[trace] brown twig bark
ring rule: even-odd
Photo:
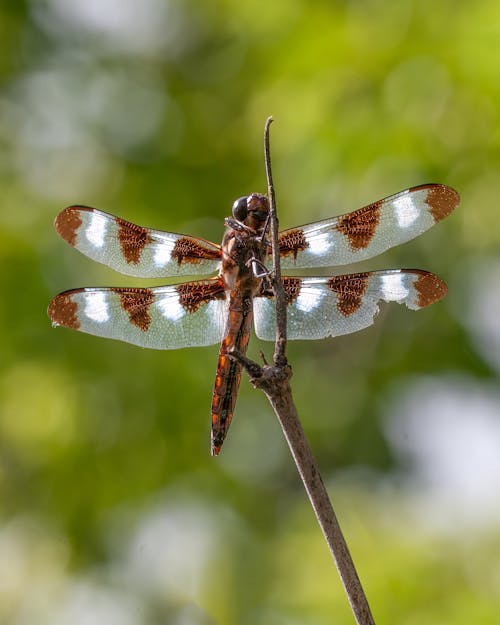
[[[262,389],[268,398],[277,416],[317,518],[335,562],[355,618],[358,625],[375,625],[366,596],[363,589],[311,449],[301,425],[293,399],[289,382],[291,375],[291,369],[286,358],[286,296],[282,284],[278,240],[278,223],[272,177],[269,144],[269,129],[273,117],[269,117],[266,122],[264,135],[265,157],[271,220],[271,237],[273,256],[273,267],[271,280],[276,303],[276,338],[273,364],[261,366],[239,353],[231,354],[243,365],[255,387]]]
[[[275,194],[272,174],[269,139],[269,131],[273,118],[269,117],[266,121],[264,132],[264,153],[270,211],[270,215],[272,258],[273,268],[271,276],[271,282],[274,294],[276,309],[276,327],[275,348],[273,361],[275,366],[280,366],[285,367],[287,363],[285,352],[286,350],[287,331],[286,320],[286,297],[281,278],[281,270],[278,239],[279,223],[276,210]]]

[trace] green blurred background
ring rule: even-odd
[[[58,211],[72,202],[93,205],[143,225],[220,240],[234,198],[265,189],[261,136],[265,119],[271,113],[274,172],[281,226],[291,226],[345,212],[416,184],[439,181],[457,188],[463,200],[456,213],[424,236],[359,266],[357,270],[408,266],[434,270],[450,284],[446,301],[416,314],[395,305],[383,309],[374,327],[352,336],[289,345],[296,403],[333,499],[378,624],[498,624],[500,608],[500,228],[498,224],[500,187],[500,5],[494,0],[338,1],[33,0],[3,3],[0,12],[0,264],[2,333],[0,359],[0,622],[9,625],[237,625],[317,625],[353,623],[344,594],[275,419],[264,397],[243,380],[234,421],[220,458],[209,457],[209,409],[218,348],[155,352],[51,327],[45,312],[49,299],[59,291],[78,286],[155,284],[123,277],[81,256],[58,238],[51,224]],[[252,338],[249,355],[272,348]]]

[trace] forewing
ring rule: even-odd
[[[210,345],[220,342],[223,335],[227,308],[223,283],[219,278],[190,282],[175,285],[153,288],[84,288],[63,292],[54,298],[47,309],[54,326],[63,326],[98,336],[114,339],[153,349],[173,349],[185,347]]]
[[[291,340],[296,339],[318,339],[352,333],[372,325],[379,310],[379,303],[383,301],[404,304],[412,310],[418,310],[442,299],[447,291],[446,284],[438,277],[431,273],[420,270],[398,269],[327,277],[309,277],[305,278],[283,277],[283,283],[288,300],[287,313],[287,338]],[[254,299],[254,315],[256,335],[265,340],[274,340],[276,319],[274,298],[269,296],[259,296]]]
[[[96,261],[104,264],[121,273],[138,277],[151,278],[214,273],[219,268],[221,255],[220,246],[199,238],[145,228],[93,208],[82,206],[70,206],[62,211],[55,219],[55,228],[62,238],[85,255]]]
[[[281,266],[285,269],[345,265],[373,257],[392,247],[417,237],[452,212],[459,202],[459,194],[448,186],[437,184],[427,184],[408,189],[350,213],[329,219],[282,231],[279,235],[279,243],[281,255]]]

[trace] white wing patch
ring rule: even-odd
[[[153,261],[156,267],[162,267],[168,264],[171,260],[171,253],[174,247],[174,242],[165,238],[162,242],[162,244],[156,247],[154,253],[153,257]]]
[[[102,248],[105,242],[106,238],[107,223],[108,221],[105,216],[102,215],[98,212],[92,212],[89,224],[85,231],[86,238],[95,248]]]
[[[175,322],[180,320],[184,316],[186,312],[184,308],[179,301],[178,296],[168,295],[158,300],[157,305],[161,312],[163,316],[171,321]]]
[[[398,271],[398,272],[381,274],[382,292],[382,298],[386,301],[391,301],[402,302],[409,296],[409,289],[405,284],[406,274]]]
[[[88,318],[97,323],[104,323],[108,321],[110,317],[105,293],[101,292],[94,292],[93,297],[85,298],[85,314]]]
[[[309,288],[304,285],[295,301],[295,305],[297,309],[303,312],[307,312],[312,311],[318,308],[326,295],[326,292],[322,290],[317,290],[313,288]]]
[[[328,253],[332,253],[332,247],[334,243],[332,239],[331,233],[326,231],[322,233],[318,234],[311,232],[309,236],[306,235],[306,240],[309,245],[308,250],[311,254],[315,255],[322,255]]]
[[[416,206],[411,194],[407,193],[394,200],[394,205],[395,213],[399,228],[406,229],[412,226],[419,216],[421,211]]]

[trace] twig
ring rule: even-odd
[[[273,118],[269,117],[266,122],[264,136],[266,169],[268,184],[268,194],[270,205],[273,264],[272,283],[276,304],[276,339],[273,365],[260,366],[238,352],[232,354],[242,365],[249,375],[254,386],[262,389],[268,398],[277,416],[317,518],[335,562],[355,618],[358,625],[375,625],[369,606],[347,546],[312,452],[300,422],[292,396],[289,380],[291,376],[291,368],[288,364],[285,353],[286,347],[286,298],[281,279],[278,239],[278,224],[271,170],[269,143],[269,128]]]
[[[285,353],[286,347],[286,329],[287,325],[286,318],[286,298],[281,277],[281,272],[278,237],[279,225],[276,209],[275,194],[272,176],[271,162],[269,140],[269,130],[274,118],[270,117],[266,121],[264,132],[264,152],[265,164],[268,187],[268,194],[270,209],[271,237],[272,251],[272,260],[273,268],[271,282],[275,299],[276,311],[276,328],[275,349],[273,361],[276,366],[286,366],[287,362]]]

